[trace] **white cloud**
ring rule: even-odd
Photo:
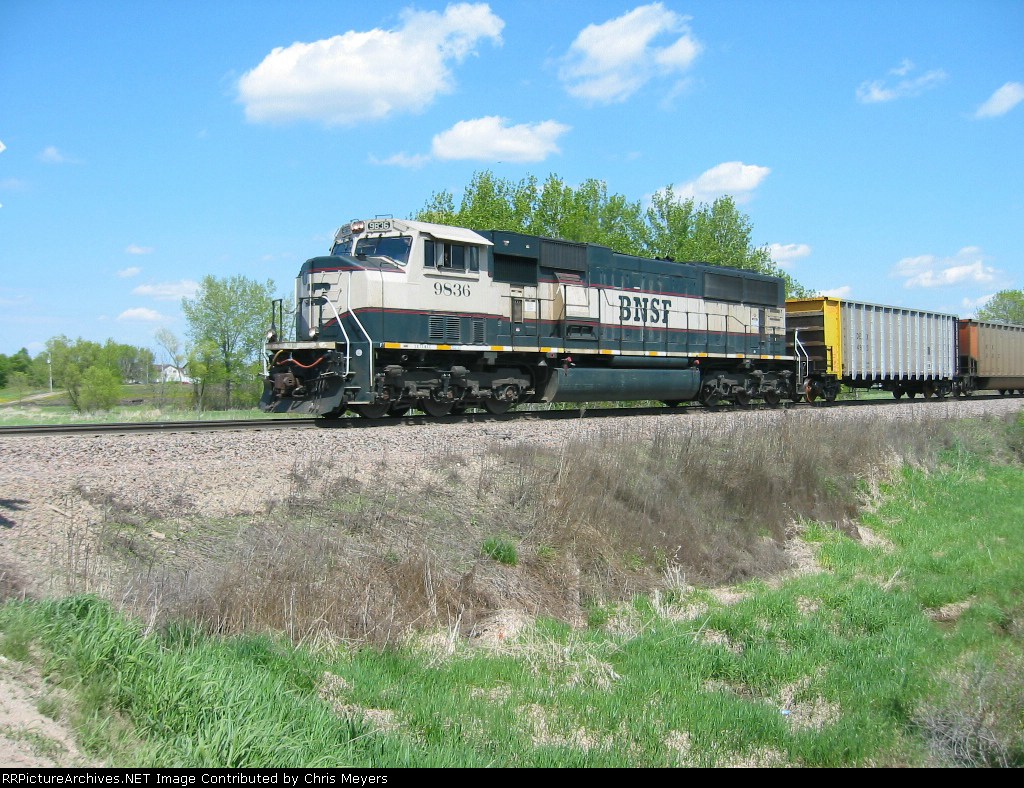
[[[0,153],[2,153],[5,149],[6,151],[6,146],[1,140],[0,143]]]
[[[735,161],[719,164],[706,171],[692,181],[675,186],[674,191],[677,196],[684,199],[691,197],[698,202],[710,202],[717,198],[727,194],[732,196],[737,203],[747,202],[754,191],[771,171],[768,167],[744,164],[743,162]]]
[[[140,307],[126,310],[118,315],[117,320],[124,321],[158,322],[163,320],[164,316],[160,313],[148,308]]]
[[[140,273],[142,269],[136,266],[132,266],[121,270],[117,272],[117,276],[121,278],[131,278],[136,276]]]
[[[450,64],[457,64],[476,51],[479,41],[488,40],[500,45],[504,22],[483,3],[460,3],[447,6],[443,13],[408,9],[401,13],[402,26],[394,30],[373,29],[365,32],[352,31],[310,43],[299,42],[273,49],[258,66],[243,75],[238,84],[238,93],[249,122],[284,122],[302,119],[320,121],[329,125],[351,125],[369,119],[380,119],[399,112],[419,112],[432,103],[438,95],[455,89]]]
[[[76,164],[80,163],[78,160],[68,156],[54,146],[47,146],[37,157],[42,161],[49,164]]]
[[[991,293],[973,299],[968,297],[962,298],[962,317],[973,317],[977,315],[977,310],[984,306],[995,294]]]
[[[853,291],[850,285],[845,285],[836,288],[825,290],[821,290],[817,292],[817,295],[822,297],[841,298],[845,298]]]
[[[793,264],[797,260],[809,256],[812,250],[808,244],[785,244],[773,243],[769,245],[769,251],[774,262],[781,267],[786,267]]]
[[[386,158],[380,159],[374,156],[370,156],[370,163],[377,165],[395,166],[412,169],[417,169],[423,166],[430,161],[430,156],[423,154],[408,155],[402,151]]]
[[[987,258],[979,247],[963,247],[954,256],[942,258],[931,255],[925,255],[904,258],[898,261],[893,271],[894,276],[905,279],[904,286],[908,288],[927,288],[969,284],[985,284],[995,281],[998,271],[986,263]]]
[[[688,24],[691,18],[666,9],[661,2],[638,7],[619,17],[600,24],[592,24],[583,29],[572,43],[563,60],[559,75],[569,95],[596,103],[611,103],[623,101],[656,76],[679,77],[687,70],[702,50],[702,44],[693,36]]]
[[[488,161],[527,162],[541,161],[551,154],[558,153],[557,139],[571,128],[552,120],[531,124],[508,125],[507,119],[495,115],[456,123],[453,127],[434,136],[431,150],[436,158],[448,160],[461,160],[468,159]]]
[[[898,67],[890,70],[887,78],[862,82],[855,92],[860,103],[879,103],[918,95],[927,90],[935,87],[947,78],[947,74],[942,68],[928,71],[916,77],[909,76],[916,68],[911,61],[904,59]]]
[[[145,247],[134,244],[130,244],[125,250],[125,254],[136,255],[144,255],[152,253],[154,251],[152,247]]]
[[[984,102],[975,113],[975,118],[996,117],[1006,114],[1018,104],[1024,100],[1024,83],[1016,82],[1008,82],[996,90],[989,99]]]
[[[160,300],[179,300],[184,297],[192,297],[199,291],[199,283],[192,280],[183,280],[178,282],[164,283],[152,285],[139,285],[131,291],[135,295],[148,296]]]

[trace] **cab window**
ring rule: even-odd
[[[424,266],[439,270],[457,272],[479,272],[479,251],[478,247],[436,240],[425,240],[424,253]]]

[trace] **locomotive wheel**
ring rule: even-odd
[[[489,413],[495,415],[500,415],[505,413],[511,409],[514,403],[512,401],[492,399],[489,398],[483,401],[483,408]]]
[[[828,390],[824,395],[825,401],[831,403],[836,401],[838,395],[838,391]]]
[[[356,405],[351,406],[354,411],[363,418],[376,419],[382,418],[388,414],[391,407],[390,403],[385,401],[370,404]]]
[[[388,415],[395,418],[399,418],[405,416],[412,407],[405,405],[396,405],[389,408]]]
[[[776,390],[768,390],[763,395],[763,399],[766,404],[772,407],[778,406],[781,402],[781,394]]]
[[[454,403],[449,401],[444,402],[427,398],[421,398],[417,404],[417,408],[424,412],[426,415],[437,418],[449,415],[453,408]]]
[[[717,404],[719,399],[717,394],[713,389],[705,388],[700,391],[698,396],[698,400],[703,407],[714,408]]]
[[[459,415],[465,413],[468,407],[466,403],[462,402],[457,402],[452,404],[450,413],[454,415]]]
[[[804,400],[809,403],[813,403],[817,397],[817,391],[812,381],[807,381],[804,385]]]

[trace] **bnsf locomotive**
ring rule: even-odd
[[[621,254],[601,245],[576,243],[506,231],[481,231],[421,222],[379,218],[345,224],[336,234],[330,254],[305,261],[295,282],[294,341],[284,341],[286,309],[276,300],[268,344],[263,410],[339,416],[349,409],[369,419],[404,414],[414,408],[436,417],[474,407],[501,414],[517,403],[658,400],[673,406],[687,401],[779,404],[783,399],[834,400],[843,386],[885,388],[898,397],[968,395],[977,389],[1024,390],[1024,327],[960,320],[955,316],[827,298],[785,300],[782,279],[738,269]]]
[[[672,405],[686,401],[746,403],[756,398],[775,404],[795,391],[793,357],[787,353],[784,288],[781,279],[741,270],[624,255],[600,245],[575,243],[512,232],[482,231],[391,218],[349,222],[338,230],[330,254],[305,261],[295,283],[295,342],[278,338],[284,324],[284,306],[278,300],[268,341],[268,374],[262,406],[265,410],[338,416],[348,409],[371,419],[414,409],[437,417],[473,406],[498,414],[521,402],[576,402],[610,400],[661,400]]]

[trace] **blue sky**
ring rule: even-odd
[[[666,185],[705,202],[732,193],[753,223],[755,244],[771,246],[777,262],[807,287],[853,299],[970,315],[992,292],[1024,286],[1024,8],[1022,0],[833,0],[746,0],[644,3],[597,0],[494,0],[490,3],[210,0],[2,0],[0,9],[0,353],[40,352],[54,334],[156,347],[153,334],[162,326],[186,337],[180,302],[205,274],[273,279],[285,294],[302,260],[326,251],[333,231],[347,220],[384,214],[407,218],[441,189],[458,195],[476,170],[511,179],[556,174],[569,184],[600,178],[610,191],[641,202]]]

